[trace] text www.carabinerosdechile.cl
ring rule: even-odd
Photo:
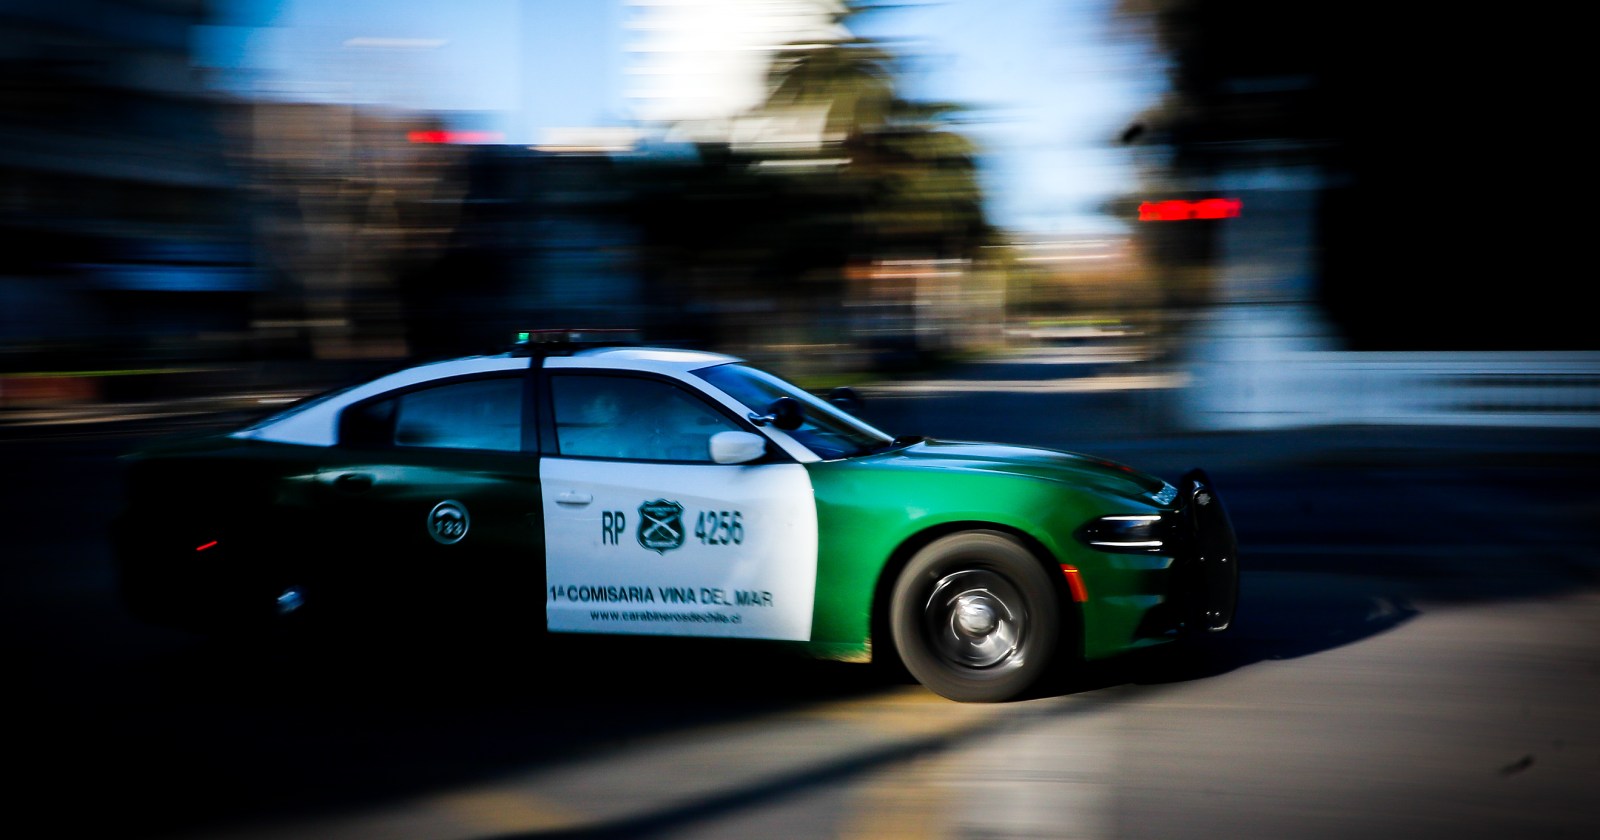
[[[685,623],[726,624],[740,624],[742,619],[741,615],[716,612],[688,612],[684,613],[651,611],[608,611],[596,610],[590,612],[590,620],[600,622],[662,622]]]

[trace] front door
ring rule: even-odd
[[[709,456],[709,436],[721,431],[749,429],[677,382],[651,377],[565,372],[551,374],[551,397],[555,418],[555,453],[541,459],[540,478],[546,539],[546,594],[548,626],[551,631],[807,640],[810,636],[816,569],[816,511],[808,474],[801,465],[772,458],[742,465],[718,465]]]

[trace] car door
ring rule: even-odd
[[[770,448],[768,456],[746,464],[715,464],[709,454],[709,438],[718,432],[755,430],[679,381],[651,375],[569,371],[548,373],[549,433],[539,471],[544,521],[548,627],[551,631],[806,640],[810,635],[816,578],[816,511],[806,469]]]
[[[539,511],[537,446],[532,437],[531,390],[525,370],[432,382],[358,403],[345,410],[340,422],[340,442],[314,476],[315,491],[337,553],[316,580],[326,595],[391,612],[467,611],[480,616],[506,611],[527,613],[537,623],[544,588],[538,558],[543,524]],[[309,602],[320,595],[313,586],[306,594]]]

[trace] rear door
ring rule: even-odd
[[[539,510],[537,442],[533,432],[532,390],[526,370],[435,381],[355,404],[341,417],[340,442],[312,479],[319,509],[327,513],[327,529],[338,551],[314,577],[326,594],[389,612],[433,613],[443,611],[526,616],[538,624],[543,586],[539,557],[543,523]],[[308,604],[320,595],[314,588],[307,592]]]

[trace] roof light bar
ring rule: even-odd
[[[532,355],[536,353],[550,355],[572,352],[579,349],[614,346],[629,346],[640,344],[640,333],[634,329],[615,329],[609,328],[589,329],[583,328],[577,329],[552,329],[522,330],[517,332],[512,351],[514,355]]]

